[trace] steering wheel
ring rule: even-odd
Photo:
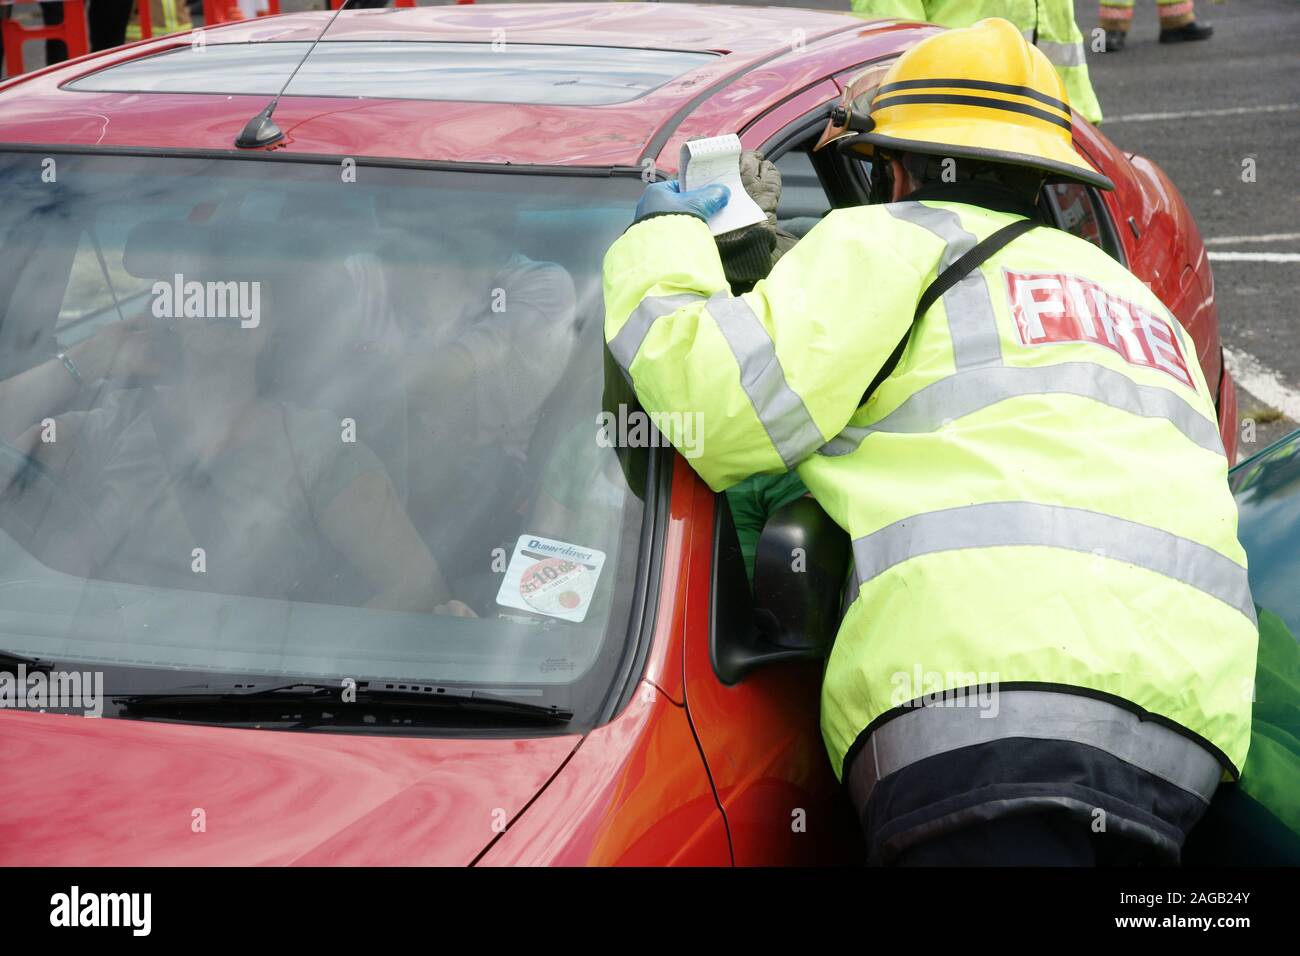
[[[0,527],[40,562],[61,571],[83,577],[94,577],[112,550],[109,537],[87,504],[74,492],[68,489],[36,459],[8,443],[0,442]]]

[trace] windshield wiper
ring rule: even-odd
[[[388,681],[358,681],[355,687],[354,699],[344,701],[345,685],[341,682],[288,681],[264,686],[249,684],[207,685],[106,695],[127,710],[233,708],[283,703],[342,712],[354,707],[371,711],[449,708],[478,712],[489,712],[562,722],[572,720],[574,713],[554,705],[547,705],[476,691],[452,690],[438,685]]]
[[[28,672],[40,672],[49,673],[53,667],[52,662],[40,658],[23,655],[0,649],[0,670],[8,672],[16,671],[19,666],[24,666]]]

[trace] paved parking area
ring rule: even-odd
[[[1241,445],[1247,455],[1300,425],[1300,317],[1295,303],[1300,275],[1300,10],[1294,0],[1236,0],[1220,5],[1197,0],[1198,18],[1214,24],[1215,36],[1200,43],[1159,45],[1154,0],[1139,0],[1129,44],[1122,53],[1088,57],[1093,80],[1106,117],[1102,128],[1119,147],[1151,157],[1164,168],[1192,208],[1210,252],[1215,277],[1222,338],[1240,388],[1241,415],[1256,422],[1256,444]],[[1085,33],[1096,26],[1096,5],[1076,2],[1077,19]]]

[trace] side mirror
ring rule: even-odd
[[[812,497],[801,497],[782,506],[768,519],[757,546],[754,571],[755,614],[760,633],[770,642],[780,647],[821,652],[832,643],[839,623],[840,597],[851,554],[850,536],[833,521]]]
[[[838,628],[840,595],[851,554],[850,539],[809,496],[787,503],[768,519],[756,548],[753,597],[750,592],[729,506],[723,496],[718,496],[716,511],[711,650],[715,671],[725,684],[734,684],[759,666],[788,661],[822,659]]]

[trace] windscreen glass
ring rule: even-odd
[[[0,419],[0,648],[48,659],[173,672],[175,678],[247,673],[433,681],[518,695],[557,695],[578,710],[605,695],[625,645],[641,530],[645,450],[617,448],[601,425],[608,381],[602,334],[601,257],[628,223],[642,184],[633,178],[396,169],[339,164],[13,153],[0,160]]]

